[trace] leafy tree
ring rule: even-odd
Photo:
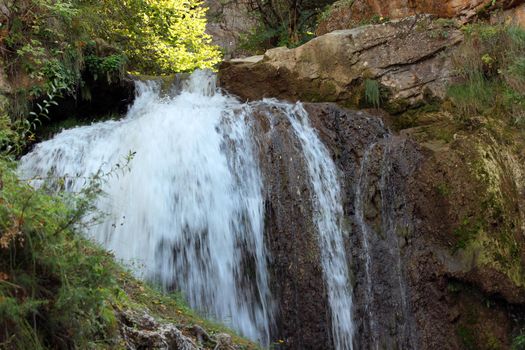
[[[2,0],[0,4],[0,63],[11,80],[14,93],[10,114],[13,119],[27,120],[30,109],[36,110],[39,118],[44,116],[53,99],[66,95],[75,95],[84,84],[83,79],[87,73],[95,78],[104,77],[110,82],[118,80],[127,71],[153,75],[170,74],[183,71],[187,72],[199,68],[213,68],[220,60],[220,53],[217,47],[211,45],[211,37],[205,33],[205,10],[201,0]],[[29,108],[28,101],[44,101],[42,104]]]
[[[184,71],[191,71],[198,68],[213,68],[220,60],[220,54],[218,48],[211,45],[211,37],[205,33],[206,21],[205,17],[206,9],[202,5],[202,0],[108,0],[104,1],[86,0],[77,0],[88,23],[92,23],[92,36],[101,38],[120,47],[128,57],[133,68],[139,71],[151,74],[160,74]]]
[[[317,15],[328,5],[334,2],[334,0],[248,0],[248,4],[252,10],[257,12],[264,26],[264,30],[268,35],[265,39],[269,40],[274,45],[287,45],[294,46],[300,44],[312,36],[315,29]]]
[[[32,94],[38,96],[48,91],[51,84],[59,90],[67,90],[79,83],[81,70],[84,65],[84,55],[86,47],[100,39],[113,48],[127,56],[128,60],[122,60],[112,57],[112,62],[129,62],[131,69],[148,74],[166,74],[183,71],[191,71],[197,68],[213,68],[220,60],[220,53],[217,47],[211,46],[211,37],[205,33],[205,10],[201,0],[5,0],[0,6],[0,51],[7,65],[9,76],[14,77],[21,72],[30,78],[27,88],[32,86]],[[108,64],[100,63],[104,67],[112,66]],[[121,67],[113,67],[117,70]]]

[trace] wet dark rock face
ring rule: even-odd
[[[410,292],[406,282],[404,263],[404,250],[414,229],[412,213],[413,209],[405,199],[406,187],[422,159],[420,152],[416,144],[391,134],[380,118],[363,112],[350,112],[329,104],[313,104],[306,107],[324,142],[329,147],[342,175],[345,215],[351,226],[350,236],[347,242],[353,273],[354,319],[356,323],[356,348],[366,348],[411,349],[418,348],[418,338],[410,303]]]
[[[261,160],[262,170],[265,183],[266,196],[265,201],[265,223],[268,249],[271,253],[270,269],[272,294],[278,301],[277,314],[273,339],[282,339],[293,349],[322,349],[330,342],[330,313],[325,288],[317,235],[313,219],[312,206],[305,160],[301,156],[301,147],[298,140],[291,131],[290,121],[278,109],[261,103],[255,117],[259,122],[257,128],[258,140],[261,156],[266,158]]]
[[[410,307],[408,287],[405,282],[402,247],[406,245],[409,233],[413,229],[409,216],[411,212],[404,200],[405,186],[419,164],[421,157],[416,145],[401,138],[392,136],[379,118],[366,113],[344,110],[333,104],[305,104],[311,120],[340,170],[345,221],[350,233],[345,242],[352,273],[351,280],[354,292],[354,315],[356,326],[355,347],[364,348],[379,345],[388,348],[417,348],[417,334]],[[273,293],[276,298],[276,326],[272,338],[285,340],[284,347],[290,349],[332,349],[330,314],[320,256],[318,238],[315,226],[305,161],[301,157],[301,146],[292,132],[288,121],[277,108],[262,103],[256,107],[257,132],[266,191],[266,225],[267,245],[271,255],[270,267]],[[359,221],[359,215],[366,217],[367,232],[363,232],[363,223]],[[361,195],[361,207],[356,196]]]
[[[453,172],[449,174],[433,152],[402,136],[391,133],[379,117],[365,112],[350,111],[329,103],[304,105],[312,123],[340,171],[345,222],[350,233],[345,242],[352,282],[355,326],[354,349],[457,349],[488,342],[498,345],[502,349],[510,348],[513,337],[525,322],[522,288],[515,285],[501,273],[487,266],[466,264],[458,259],[460,255],[449,245],[459,220],[448,211],[456,205],[480,205],[476,201],[478,194],[474,188],[465,187],[464,203],[455,203],[453,198],[446,200],[436,191],[437,181],[455,181],[452,174],[466,182],[472,181],[462,172],[460,164],[450,166]],[[275,298],[276,321],[272,339],[283,339],[283,349],[332,349],[330,312],[320,259],[319,245],[314,226],[308,179],[298,143],[286,119],[267,105],[261,104],[256,113],[258,139],[265,178],[267,245],[271,255],[271,281]],[[442,157],[453,157],[449,152]]]

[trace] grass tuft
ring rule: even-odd
[[[500,118],[512,125],[521,125],[525,117],[525,30],[512,26],[496,26],[481,24],[469,25],[464,28],[465,40],[453,57],[459,82],[449,87],[447,94],[457,111],[460,119],[464,120],[481,115]]]

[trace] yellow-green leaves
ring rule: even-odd
[[[109,41],[117,43],[129,58],[133,69],[150,74],[167,74],[184,71],[191,71],[198,68],[213,68],[220,60],[220,53],[217,47],[211,45],[211,37],[205,33],[206,23],[205,15],[206,11],[200,0],[108,0],[101,2],[95,2],[93,7],[99,7],[98,12],[103,14],[107,17],[102,19],[103,23],[97,33]]]

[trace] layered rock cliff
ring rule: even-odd
[[[384,111],[352,112],[330,104],[306,104],[313,123],[344,177],[344,207],[352,232],[346,243],[352,266],[358,348],[471,349],[508,349],[525,325],[525,222],[524,141],[522,128],[487,114],[465,119],[449,108],[445,92],[456,79],[453,58],[456,48],[463,40],[462,30],[453,22],[418,16],[401,20],[328,33],[296,49],[277,48],[261,56],[223,63],[219,75],[224,89],[245,99],[253,100],[266,97],[319,102],[334,101],[344,106],[359,107],[373,106],[367,98],[367,81],[377,82]],[[291,287],[290,292],[282,295],[282,310],[307,316],[323,308],[324,297],[316,279],[315,252],[308,249],[308,241],[298,240],[297,247],[290,247],[303,268],[286,272],[283,282]],[[306,318],[293,324],[292,330],[283,325],[280,335],[289,340],[289,349],[320,348],[329,341],[327,330],[319,329]],[[311,347],[305,347],[297,338],[303,331],[315,334]],[[282,257],[281,245],[274,245],[271,253]],[[303,301],[302,288],[309,289]],[[283,235],[286,242],[292,237],[290,233]],[[293,301],[296,309],[287,309]]]
[[[477,17],[488,17],[493,16],[494,20],[504,18],[519,24],[523,24],[523,14],[525,10],[522,0],[513,1],[509,0],[500,1],[482,0],[447,0],[443,1],[435,0],[414,1],[408,0],[385,1],[367,0],[343,1],[335,3],[323,17],[319,24],[317,34],[321,35],[334,30],[346,29],[358,26],[368,22],[376,21],[382,18],[397,19],[420,14],[430,14],[444,18],[456,18],[463,22],[469,21]]]
[[[348,30],[336,31],[316,38],[304,45],[294,49],[278,48],[267,51],[264,56],[226,61],[220,69],[220,80],[226,89],[242,98],[254,100],[263,97],[277,97],[292,100],[319,101],[332,101],[348,106],[367,107],[366,82],[376,86],[379,102],[394,112],[402,111],[408,107],[436,97],[441,98],[445,95],[446,87],[453,79],[454,75],[450,53],[462,39],[463,35],[453,22],[434,21],[428,16],[412,17],[379,25],[366,26]]]

